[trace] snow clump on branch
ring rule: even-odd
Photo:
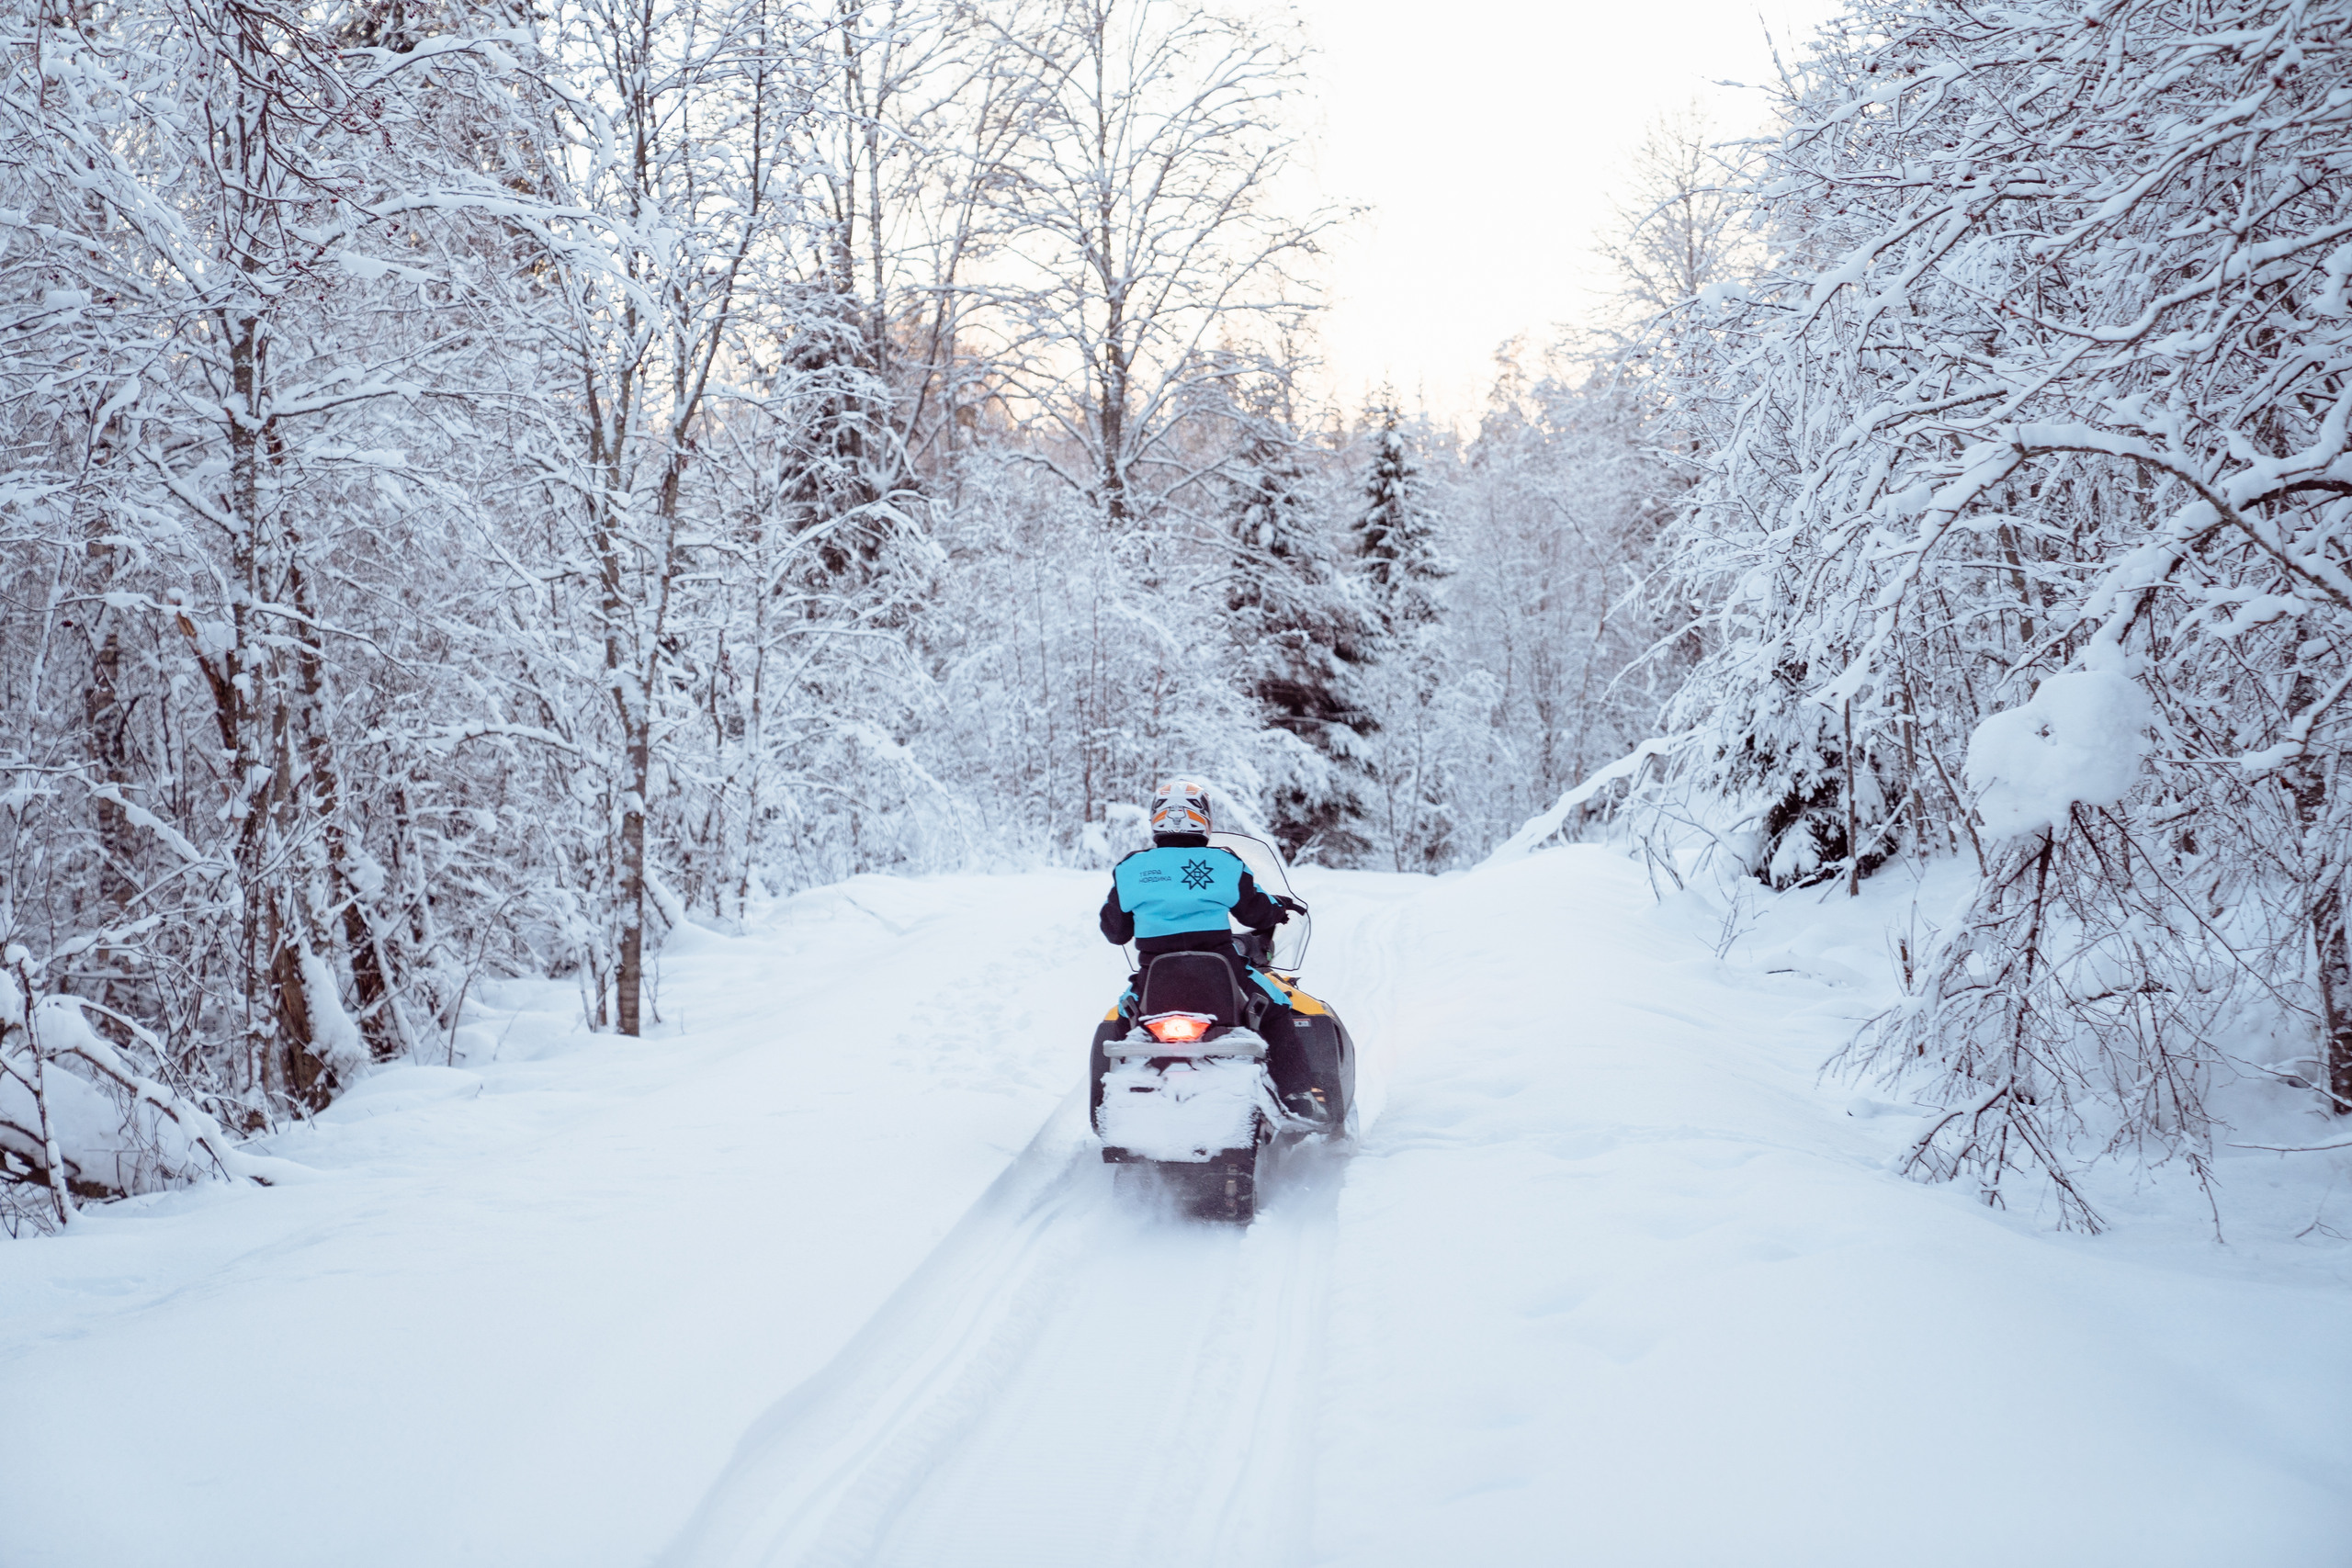
[[[1966,775],[1986,829],[1995,837],[2007,838],[2059,826],[2075,805],[2116,807],[2129,795],[2149,750],[2147,729],[2154,717],[2149,699],[2131,679],[2111,670],[2069,671],[2047,679],[2024,705],[1989,715],[1974,728],[1967,747]]]

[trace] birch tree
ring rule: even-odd
[[[1004,47],[1027,68],[1015,139],[998,164],[991,197],[1012,264],[991,274],[986,318],[1007,396],[1050,438],[1038,455],[1116,530],[1153,517],[1232,445],[1188,441],[1188,424],[1226,406],[1241,379],[1287,368],[1288,348],[1313,299],[1299,271],[1339,215],[1284,213],[1275,186],[1298,151],[1289,109],[1304,87],[1301,48],[1292,29],[1226,17],[1191,0],[1044,0],[1007,11],[996,24]]]
[[[533,226],[560,304],[534,323],[569,384],[546,404],[529,455],[548,501],[569,522],[540,667],[562,685],[566,742],[594,770],[603,841],[582,857],[582,949],[592,1021],[631,1036],[642,1031],[649,902],[654,896],[648,832],[686,629],[681,581],[712,537],[701,449],[748,361],[755,300],[779,293],[798,192],[791,151],[811,109],[797,16],[758,0],[734,6],[594,1],[565,11],[545,49],[556,72],[541,168],[552,196]],[[594,640],[583,648],[570,637],[583,623]]]

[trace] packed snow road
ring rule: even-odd
[[[1887,1174],[1913,1118],[1814,1077],[1822,1055],[1877,998],[1883,960],[1860,925],[1751,934],[1747,963],[1690,898],[1656,905],[1636,867],[1596,850],[1566,850],[1447,880],[1308,874],[1318,929],[1306,979],[1344,1011],[1363,1050],[1363,1136],[1355,1150],[1297,1149],[1247,1233],[1174,1222],[1114,1195],[1083,1124],[1082,1049],[1118,968],[1090,928],[1099,875],[865,879],[791,900],[743,937],[691,932],[664,957],[661,1032],[641,1043],[581,1034],[558,987],[511,987],[454,1045],[455,1066],[388,1071],[274,1150],[320,1173],[300,1186],[184,1192],[98,1213],[64,1238],[0,1246],[0,1568],[94,1564],[1001,1565],[1869,1564],[2340,1564],[2352,1519],[2352,1347],[2340,1219],[2290,1212],[2273,1156],[2223,1161],[2232,1245],[2196,1230],[2176,1182],[2120,1190],[2111,1235],[2075,1239]]]

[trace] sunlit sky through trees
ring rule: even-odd
[[[1717,85],[1773,79],[1772,39],[1799,41],[1834,8],[1822,0],[1640,0],[1634,4],[1518,0],[1297,0],[1317,47],[1314,170],[1327,197],[1373,205],[1331,247],[1326,276],[1331,307],[1322,324],[1323,389],[1350,409],[1383,380],[1446,420],[1473,415],[1486,396],[1497,345],[1517,333],[1545,338],[1553,324],[1587,314],[1602,276],[1593,255],[1596,235],[1607,232],[1625,160],[1657,116],[1697,103],[1726,135],[1752,129],[1764,116],[1763,94]]]

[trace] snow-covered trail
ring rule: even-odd
[[[1082,1041],[1117,970],[1091,928],[1096,876],[1044,874],[1018,878],[862,879],[791,900],[747,937],[687,932],[663,955],[661,1029],[639,1043],[582,1032],[568,987],[506,986],[466,1066],[387,1071],[275,1147],[320,1179],[267,1190],[211,1186],[96,1212],[63,1239],[0,1245],[0,1412],[43,1435],[0,1466],[0,1565],[197,1565],[644,1564],[675,1535],[759,1412],[826,1363],[976,1202],[1070,1089],[1073,1033]]]
[[[1443,882],[1412,903],[1393,935],[1386,1111],[1351,1164],[1340,1204],[1317,1484],[1316,1561],[1385,1568],[1444,1562],[1833,1565],[2342,1563],[2352,1518],[2352,1360],[2342,1247],[2286,1241],[2310,1216],[2268,1213],[2259,1197],[2276,1156],[2224,1159],[2238,1245],[2215,1247],[2194,1190],[2113,1194],[2119,1234],[2089,1240],[1892,1176],[1889,1163],[1922,1123],[1816,1077],[1826,1052],[1888,998],[1883,930],[1818,894],[1790,900],[1742,964],[1717,959],[1715,910],[1654,903],[1638,866],[1597,848],[1571,848]]]
[[[1279,1203],[1245,1235],[1145,1214],[1113,1192],[1073,1100],[954,1235],[823,1375],[796,1392],[760,1424],[668,1562],[682,1564],[838,1563],[1059,1565],[1298,1562],[1307,1543],[1317,1355],[1339,1173],[1333,1160],[1302,1148],[1277,1179]]]
[[[1330,1269],[1347,1153],[1317,1142],[1284,1151],[1258,1221],[1245,1233],[1182,1222],[1114,1190],[1075,1091],[982,1201],[826,1372],[793,1393],[763,1419],[665,1562],[684,1568],[819,1563],[974,1568],[1176,1568],[1206,1563],[1239,1568],[1302,1562],[1311,1546],[1315,1442]],[[1362,972],[1351,999],[1376,1007],[1387,964],[1364,961],[1416,884],[1366,885],[1317,916],[1318,973]],[[1376,1103],[1381,1069],[1375,1043],[1362,1075],[1361,1099]]]
[[[1318,928],[1306,979],[1342,1008],[1361,1045],[1365,1136],[1348,1157],[1303,1149],[1247,1234],[1170,1222],[1114,1195],[1085,1131],[1078,1064],[1118,966],[1090,930],[1098,876],[868,879],[803,897],[744,938],[691,935],[664,962],[665,1033],[638,1045],[582,1036],[527,987],[496,1061],[389,1074],[277,1151],[319,1168],[319,1181],[265,1192],[210,1189],[110,1211],[62,1240],[0,1247],[0,1404],[25,1433],[0,1467],[0,1568],[124,1563],[984,1568],[995,1565],[1781,1564],[2336,1565],[2352,1523],[2352,1352],[2343,1249],[2263,1211],[2267,1156],[2223,1162],[2247,1220],[2223,1250],[2182,1229],[2156,1188],[2109,1238],[2072,1239],[1887,1174],[1911,1118],[1814,1080],[1881,958],[1814,932],[1745,964],[1715,958],[1708,911],[1654,904],[1634,866],[1575,849],[1449,880],[1309,874]]]

